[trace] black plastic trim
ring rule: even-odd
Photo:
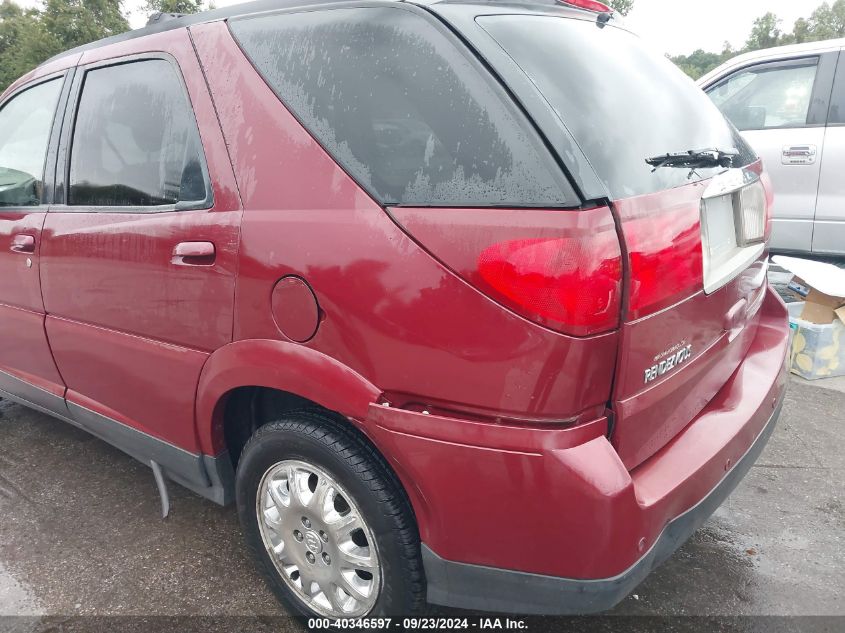
[[[0,370],[0,397],[7,398],[25,406],[33,408],[72,424],[77,425],[71,418],[63,397],[55,394],[4,371]]]
[[[422,555],[427,581],[428,601],[434,604],[482,611],[545,615],[561,615],[595,613],[610,609],[628,595],[655,568],[667,559],[702,525],[733,491],[757,459],[771,436],[782,408],[785,391],[781,391],[778,403],[766,425],[744,455],[711,492],[693,507],[669,522],[648,552],[626,571],[612,578],[585,580],[556,577],[448,561],[440,557],[423,543]]]
[[[827,127],[840,127],[845,126],[845,49],[838,54],[838,59],[830,101],[827,122]]]
[[[64,398],[39,388],[8,373],[0,371],[0,398],[9,400],[51,416],[86,431],[119,449],[148,466],[152,460],[158,463],[167,477],[175,482],[220,505],[228,505],[234,501],[234,485],[235,475],[231,460],[227,452],[214,456],[191,453],[160,439],[83,407]]]
[[[825,126],[827,122],[839,54],[832,52],[820,54],[820,56],[816,78],[811,96],[811,103],[808,111],[807,126]]]
[[[234,475],[228,455],[224,454],[214,457],[192,453],[151,435],[102,415],[73,402],[67,401],[67,407],[72,417],[82,428],[145,464],[149,465],[150,461],[158,463],[167,477],[202,496],[221,504],[229,503],[234,497]]]

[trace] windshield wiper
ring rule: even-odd
[[[646,163],[653,167],[653,171],[664,167],[697,169],[695,168],[713,168],[718,167],[731,168],[734,158],[740,153],[734,147],[727,150],[712,148],[711,149],[691,150],[684,152],[661,155],[645,159]]]

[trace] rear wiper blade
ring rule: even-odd
[[[647,158],[645,162],[653,167],[653,171],[665,167],[694,169],[698,168],[731,167],[734,159],[739,153],[737,149],[733,148],[726,150],[711,148],[712,149],[693,150],[677,153],[671,153]]]

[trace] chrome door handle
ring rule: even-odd
[[[176,245],[173,251],[173,256],[172,263],[179,265],[210,265],[214,263],[216,252],[215,246],[212,242],[204,241],[186,241]]]
[[[782,149],[782,164],[787,165],[811,165],[815,163],[817,154],[817,145],[796,145],[794,146],[784,146]]]
[[[13,236],[11,243],[10,250],[14,252],[29,254],[34,253],[36,241],[34,236],[25,234],[19,234]]]

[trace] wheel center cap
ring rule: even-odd
[[[320,553],[322,549],[322,545],[321,540],[319,536],[316,532],[312,531],[305,532],[304,542],[308,550],[314,554]]]

